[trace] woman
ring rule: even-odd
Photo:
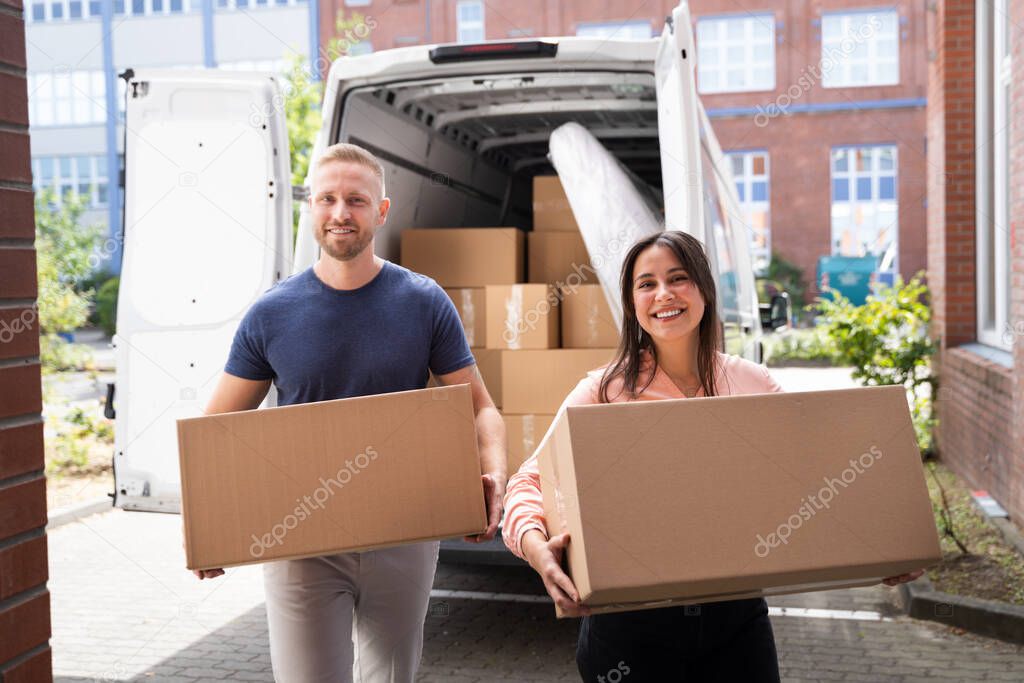
[[[570,578],[560,569],[568,533],[549,539],[545,527],[538,465],[533,455],[509,481],[505,501],[504,539],[510,550],[527,561],[539,573],[552,600],[570,615],[583,616],[577,648],[577,665],[584,681],[610,680],[612,670],[635,681],[706,680],[779,681],[775,643],[765,601],[760,598],[590,616]],[[671,230],[648,237],[635,244],[626,255],[621,278],[623,321],[620,346],[612,364],[589,373],[566,398],[562,406],[628,401],[776,392],[782,389],[762,366],[718,352],[720,341],[715,284],[701,242],[686,234]],[[888,585],[914,579],[922,572],[886,579]]]

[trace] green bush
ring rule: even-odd
[[[887,385],[902,385],[906,388],[921,450],[926,453],[931,450],[931,436],[935,422],[932,407],[932,398],[935,394],[936,380],[931,371],[931,360],[937,346],[928,336],[930,317],[927,286],[923,282],[923,273],[918,273],[908,284],[898,279],[894,287],[884,287],[876,294],[870,295],[863,306],[853,306],[848,299],[834,291],[830,291],[831,299],[823,297],[818,303],[823,328],[832,340],[841,363],[854,366],[853,377],[868,386]]]
[[[119,286],[119,277],[115,276],[105,281],[100,287],[96,295],[95,314],[96,323],[101,327],[108,336],[113,336],[116,328],[116,315]]]

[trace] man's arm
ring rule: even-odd
[[[226,373],[222,372],[211,397],[204,411],[206,415],[249,410],[257,408],[266,396],[271,384],[271,380],[248,380]]]
[[[480,462],[487,506],[488,518],[488,527],[485,533],[465,538],[470,541],[479,542],[491,540],[496,532],[501,518],[505,488],[507,481],[507,440],[504,422],[485,386],[477,366],[474,364],[451,373],[437,376],[439,383],[446,385],[470,384],[473,401]]]
[[[207,415],[256,409],[262,402],[269,390],[271,380],[248,380],[223,372],[203,413]],[[224,570],[220,568],[201,570],[193,570],[194,575],[201,580],[205,578],[215,578],[224,574]]]

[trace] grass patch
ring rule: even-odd
[[[1000,533],[974,503],[969,490],[957,476],[943,465],[935,461],[925,463],[925,475],[939,532],[943,559],[941,564],[928,570],[928,575],[937,590],[956,595],[999,601],[1024,606],[1024,558],[1013,546],[1006,543]],[[954,536],[965,546],[968,552],[964,553],[955,541]],[[943,502],[943,489],[948,507],[948,517]]]

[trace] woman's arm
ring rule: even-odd
[[[569,541],[569,535],[564,533],[549,539],[547,534],[537,454],[533,453],[510,479],[505,498],[505,519],[503,525],[502,536],[509,550],[526,561],[540,576],[550,597],[568,616],[579,616],[587,614],[588,610],[580,604],[579,594],[571,580],[560,567],[565,548]],[[559,409],[560,414],[567,406],[592,404],[596,402],[595,380],[588,376],[571,392]]]
[[[539,468],[536,451],[522,464],[518,471],[508,481],[504,500],[505,516],[502,527],[502,536],[506,545],[513,554],[528,561],[523,551],[521,543],[524,534],[533,528],[538,531],[547,540],[546,524],[544,515]],[[576,388],[566,397],[558,411],[558,414],[568,406],[597,404],[595,382],[590,376],[580,381]]]

